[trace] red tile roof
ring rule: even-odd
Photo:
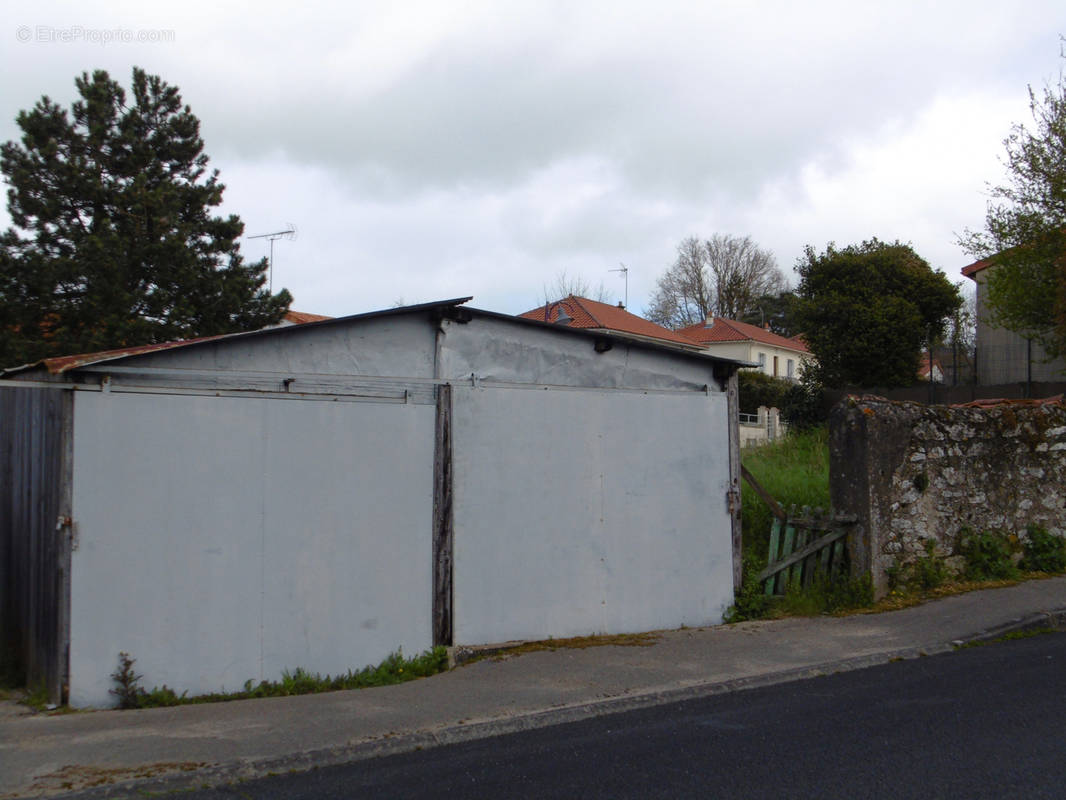
[[[975,262],[962,268],[961,272],[963,276],[973,278],[975,274],[986,268],[992,264],[991,259],[983,259]]]
[[[301,324],[326,320],[333,319],[333,317],[305,312],[294,311],[290,310],[284,315],[283,320],[291,324]]]
[[[928,353],[923,355],[918,372],[919,379],[928,380],[931,371],[929,362]],[[943,366],[940,360],[934,357],[932,364],[933,370],[939,370],[942,376],[944,373]]]
[[[560,309],[573,319],[566,325],[570,327],[620,332],[643,338],[655,339],[695,349],[699,344],[689,338],[629,312],[622,307],[591,300],[587,298],[571,295],[561,300],[520,314],[522,318],[554,323],[558,320]]]
[[[787,338],[755,325],[718,317],[714,317],[709,328],[705,322],[680,329],[678,333],[703,345],[722,342],[732,342],[755,341],[768,345],[804,353],[810,352],[800,336]]]

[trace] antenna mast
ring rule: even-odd
[[[611,272],[620,272],[625,280],[625,299],[624,304],[625,308],[628,308],[628,272],[629,270],[624,263],[620,262],[620,268],[607,270]]]
[[[286,230],[251,236],[248,237],[249,239],[262,238],[268,239],[270,243],[270,253],[268,263],[268,291],[272,295],[272,274],[274,263],[274,241],[281,239],[292,240],[296,238],[297,231],[295,226],[289,222]]]

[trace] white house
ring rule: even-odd
[[[756,363],[761,371],[770,376],[792,380],[798,380],[802,374],[806,361],[812,357],[804,342],[799,337],[787,338],[755,325],[713,316],[702,323],[680,329],[677,333],[700,344],[711,354],[725,358]]]

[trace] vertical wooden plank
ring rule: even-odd
[[[742,585],[742,538],[741,515],[741,468],[739,426],[739,399],[738,394],[739,380],[735,369],[725,382],[727,401],[727,416],[726,423],[729,455],[730,483],[728,504],[731,520],[734,592],[739,591]]]
[[[833,549],[832,546],[827,546],[822,548],[819,554],[820,558],[820,569],[825,575],[830,576],[830,570],[831,558]]]
[[[778,550],[780,545],[781,529],[782,525],[781,520],[775,517],[772,524],[771,531],[767,565],[771,566],[779,560]],[[777,576],[773,576],[764,582],[765,590],[765,595],[773,595],[775,586],[777,582]]]
[[[450,646],[453,642],[453,555],[452,462],[451,424],[452,412],[452,394],[450,385],[437,386],[434,463],[433,537],[433,646]]]
[[[795,537],[796,531],[795,527],[789,522],[785,527],[780,556],[782,559],[790,555],[794,552]],[[791,573],[791,569],[784,569],[776,578],[776,594],[782,594],[787,593],[789,577]]]
[[[844,564],[846,552],[846,542],[847,536],[836,541],[833,545],[833,553],[831,561],[831,575],[834,577],[842,572]]]
[[[66,704],[69,700],[70,666],[70,642],[72,554],[77,533],[77,524],[73,517],[72,499],[73,495],[74,444],[74,390],[63,391],[61,407],[59,474],[59,515],[70,521],[58,543],[58,561],[56,565],[58,604],[55,637],[56,685],[57,693],[52,702]]]
[[[801,561],[793,565],[789,571],[789,585],[803,586],[803,562]],[[808,542],[810,531],[806,526],[796,527],[796,533],[793,551],[797,551],[803,548]]]

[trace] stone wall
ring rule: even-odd
[[[1066,408],[1061,403],[1035,404],[1007,404],[984,408],[931,406],[866,397],[848,398],[834,407],[830,417],[830,484],[834,511],[858,517],[850,551],[854,570],[871,573],[878,597],[887,590],[887,568],[909,564],[925,553],[925,541],[933,538],[937,552],[956,568],[962,564],[958,549],[961,529],[1004,531],[1025,538],[1027,524],[1038,523],[1057,535],[1066,535]]]

